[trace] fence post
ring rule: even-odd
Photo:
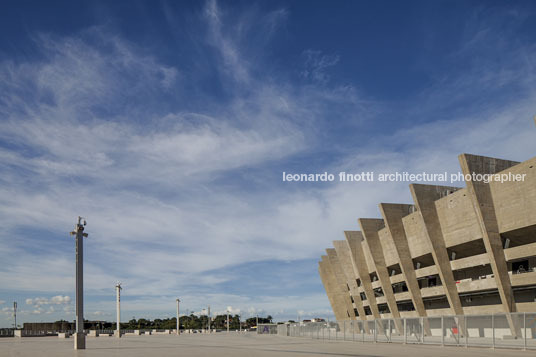
[[[495,349],[495,323],[494,314],[493,312],[491,316],[492,326],[492,348]]]
[[[368,324],[368,320],[365,320],[363,323],[363,328],[361,332],[362,332],[362,341],[364,344],[365,340],[365,324],[364,326],[365,322],[367,324],[367,328],[369,327]]]
[[[404,344],[407,344],[407,318],[404,318],[404,322],[403,326],[404,332]]]
[[[465,336],[465,346],[467,349],[468,345],[468,337],[469,333],[467,323],[467,315],[464,315],[464,320]]]
[[[444,317],[442,314],[441,319],[441,344],[443,348],[444,346],[444,337],[445,333],[444,326]]]
[[[424,344],[424,317],[421,317],[420,321],[421,323],[421,343]]]
[[[460,318],[458,315],[457,320],[457,334],[458,336],[457,341],[457,345],[459,346],[461,345],[460,336],[460,329],[461,331],[460,324]]]
[[[377,321],[378,320],[374,319],[374,343],[378,342],[377,341]]]
[[[392,336],[391,325],[391,319],[388,320],[389,337],[388,341],[390,344]]]
[[[523,313],[524,319],[524,350],[527,350],[527,334],[526,317],[526,312]]]

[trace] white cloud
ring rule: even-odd
[[[68,296],[64,296],[58,295],[60,296],[55,296],[51,298],[50,303],[53,304],[67,304],[71,303],[71,298]]]
[[[63,296],[59,295],[51,298],[39,297],[26,299],[25,301],[27,305],[32,305],[36,307],[39,307],[43,305],[62,305],[70,304],[72,299],[68,296]]]
[[[248,68],[249,64],[241,58],[239,50],[233,41],[222,33],[223,18],[216,0],[210,0],[206,2],[204,13],[210,30],[210,41],[215,48],[217,49],[222,58],[223,68],[231,77],[240,82],[247,82],[250,78]]]
[[[225,313],[229,312],[229,314],[234,315],[240,315],[241,311],[239,308],[235,308],[231,306],[227,306],[227,310],[226,308]]]
[[[100,317],[109,316],[113,315],[112,314],[108,312],[100,311],[95,311],[91,313],[92,315]]]

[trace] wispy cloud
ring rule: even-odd
[[[329,55],[321,53],[321,51],[308,49],[302,53],[305,59],[305,69],[300,73],[303,77],[319,83],[325,84],[329,81],[330,77],[325,71],[330,67],[335,66],[340,59],[338,55]]]

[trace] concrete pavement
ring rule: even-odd
[[[0,356],[52,356],[56,357],[71,356],[127,356],[131,357],[162,356],[186,356],[199,357],[203,356],[236,357],[254,356],[258,357],[271,356],[348,356],[371,357],[397,357],[401,356],[424,357],[432,356],[436,357],[459,356],[476,357],[513,356],[533,356],[535,351],[529,351],[452,347],[445,347],[426,345],[410,345],[378,343],[367,343],[339,341],[327,341],[246,333],[242,334],[234,333],[218,333],[214,334],[156,335],[126,336],[120,339],[108,337],[87,338],[87,350],[73,350],[73,339],[60,339],[56,337],[0,338]]]

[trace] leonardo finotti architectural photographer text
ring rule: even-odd
[[[326,172],[320,173],[282,173],[282,180],[285,182],[331,182],[335,181],[344,182],[440,182],[451,182],[474,181],[488,183],[493,181],[497,182],[524,181],[526,174],[514,174],[510,173],[494,174],[485,174],[475,173],[464,175],[460,172],[448,174],[448,172],[438,173],[429,173],[425,172],[417,173],[402,172],[386,173],[376,173],[372,171],[367,172],[353,173],[341,172],[334,174]]]

